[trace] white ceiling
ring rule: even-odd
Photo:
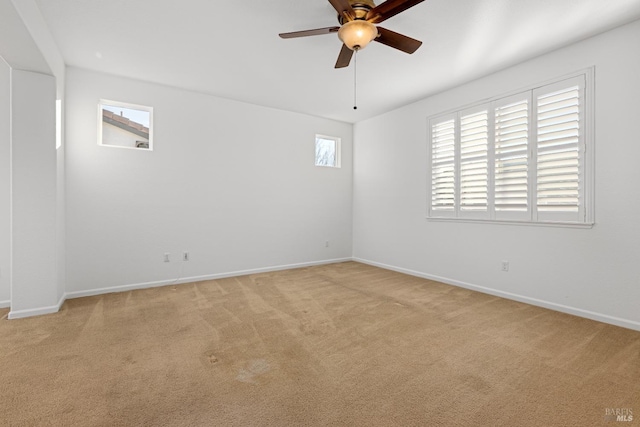
[[[411,56],[375,42],[357,55],[358,111],[353,111],[353,61],[349,68],[337,70],[333,68],[341,46],[336,34],[285,40],[279,39],[278,33],[337,25],[336,13],[327,0],[271,0],[267,1],[209,0],[36,0],[68,65],[174,86],[265,106],[351,122],[363,120],[617,26],[640,18],[640,0],[428,0],[384,22],[381,26],[423,41],[422,47]]]

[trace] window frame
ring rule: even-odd
[[[316,167],[329,168],[341,168],[341,137],[330,136],[322,134],[316,134],[314,141],[314,164]],[[317,147],[319,139],[333,141],[335,144],[335,160],[333,165],[326,165],[317,163]]]
[[[427,211],[426,218],[431,221],[447,221],[493,223],[590,228],[595,224],[594,194],[595,150],[594,131],[595,67],[591,67],[561,77],[546,81],[504,94],[433,115],[427,118]],[[538,96],[550,93],[555,89],[570,88],[576,80],[580,82],[579,139],[580,137],[579,178],[581,195],[577,214],[538,212],[537,175],[537,161],[538,131],[537,127],[538,103]],[[495,137],[495,120],[496,108],[515,100],[528,98],[527,212],[514,212],[495,211]],[[488,125],[488,190],[486,211],[464,211],[461,207],[461,172],[460,168],[461,156],[461,118],[482,110],[487,109]],[[454,207],[452,211],[441,211],[433,208],[432,201],[434,196],[432,184],[433,176],[432,152],[433,142],[432,130],[434,125],[452,117],[455,121],[455,165],[454,174],[455,180]]]
[[[152,152],[154,149],[154,134],[153,136],[154,120],[153,107],[125,102],[119,101],[115,101],[104,99],[99,99],[97,106],[98,125],[97,128],[97,142],[100,147],[107,147]],[[146,112],[149,114],[149,128],[148,146],[147,148],[141,147],[130,147],[113,144],[105,144],[103,140],[103,106],[117,107],[122,108],[136,110]]]

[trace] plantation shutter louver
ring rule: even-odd
[[[460,120],[460,211],[488,212],[488,188],[489,180],[488,157],[488,138],[489,132],[488,111],[485,110],[462,116]]]
[[[563,82],[536,92],[537,114],[537,149],[536,194],[538,218],[552,220],[568,220],[579,221],[582,210],[583,187],[582,171],[581,100],[583,96],[580,81],[573,85],[568,82]]]
[[[529,100],[521,98],[517,100],[508,100],[495,108],[494,169],[494,202],[497,219],[525,219],[529,214],[528,189],[529,181],[528,177],[529,171]]]
[[[432,184],[431,209],[435,211],[449,211],[453,212],[455,208],[455,120],[453,118],[434,123],[431,128],[432,136],[431,154],[432,176]]]

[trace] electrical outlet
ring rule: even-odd
[[[506,272],[510,271],[509,270],[509,261],[502,261],[501,264],[501,271]]]
[[[164,262],[166,263],[170,262],[170,255],[169,253],[165,253],[164,256]]]
[[[187,251],[183,252],[183,261],[189,261],[190,259],[190,257],[189,252],[185,252]]]
[[[329,241],[327,241],[329,240],[325,241],[325,247],[327,247],[328,249],[329,245]]]

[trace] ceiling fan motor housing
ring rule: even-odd
[[[356,20],[362,20],[366,19],[367,13],[377,5],[371,0],[348,0],[356,16],[355,17]],[[342,26],[346,21],[344,16],[339,14],[337,19]]]

